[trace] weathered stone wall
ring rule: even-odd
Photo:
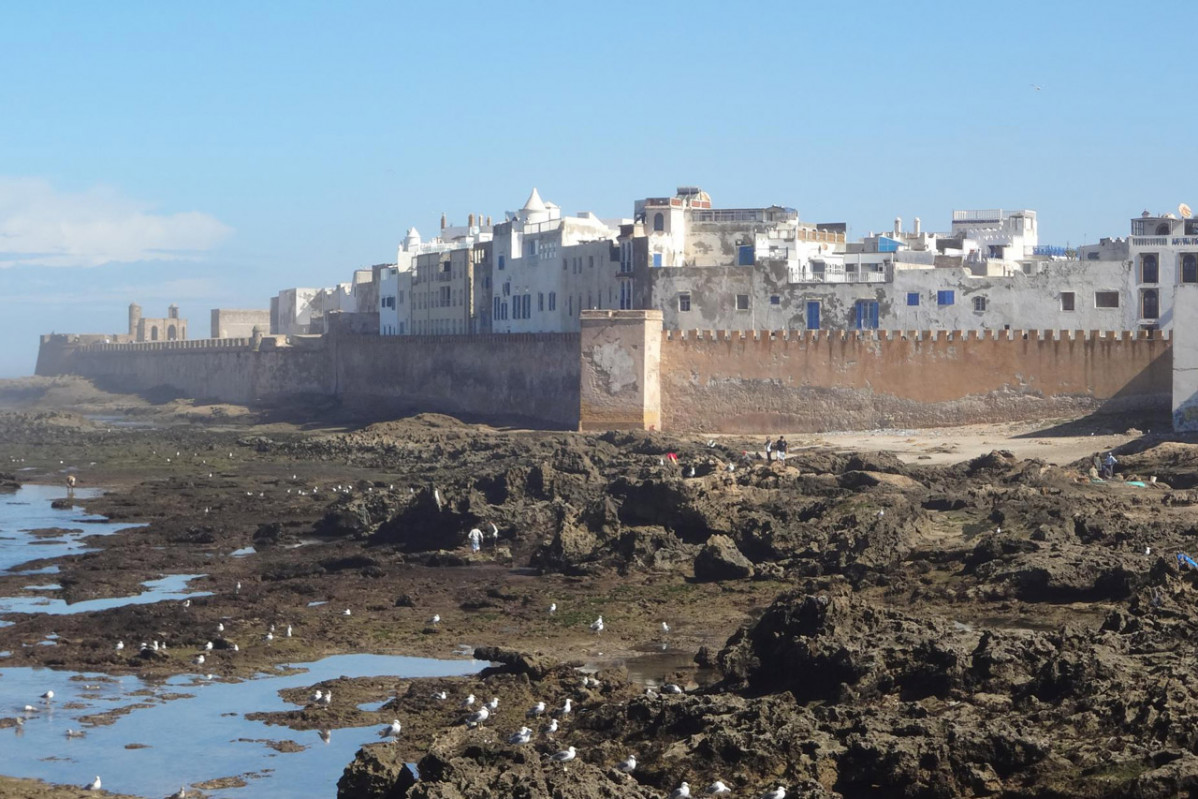
[[[256,326],[263,335],[270,334],[271,314],[269,309],[211,309],[211,338],[247,338],[251,336]]]
[[[632,429],[655,429],[661,426],[660,380],[657,375],[660,363],[661,334],[661,312],[657,310],[584,310],[580,315],[581,336],[580,341],[580,430]]]
[[[1172,394],[1173,428],[1179,432],[1198,432],[1198,285],[1182,284],[1176,287],[1173,308],[1174,320]]]
[[[887,332],[868,337],[855,333],[742,332],[694,332],[684,335],[676,331],[663,333],[661,374],[662,424],[668,430],[743,432],[923,427],[1060,416],[1096,410],[1169,408],[1172,379],[1171,341],[1146,334],[1066,331],[928,332]]]
[[[100,387],[126,392],[165,388],[189,397],[246,404],[276,404],[304,395],[333,398],[371,418],[427,411],[455,414],[467,419],[566,428],[578,426],[579,346],[577,334],[531,334],[498,336],[388,337],[344,334],[296,339],[294,346],[283,346],[283,338],[265,338],[257,350],[250,339],[214,339],[138,344],[108,344],[65,336],[43,336],[37,371],[40,375],[75,374],[94,379]]]

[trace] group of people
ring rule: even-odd
[[[767,461],[776,460],[781,461],[785,461],[787,456],[788,446],[784,436],[780,436],[776,441],[767,440],[765,445],[766,457]]]

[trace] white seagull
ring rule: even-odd
[[[208,641],[207,643],[206,641],[205,647],[204,647],[206,651],[210,651],[214,648],[214,644],[212,641]]]
[[[547,735],[551,736],[556,733],[559,727],[557,718],[550,720],[550,723],[543,728],[543,732]]]
[[[84,790],[88,790],[97,791],[101,789],[101,778],[97,775],[92,782],[82,787]]]
[[[477,711],[466,716],[466,722],[468,726],[476,726],[486,721],[490,717],[490,712],[487,707],[482,707]]]
[[[661,625],[662,634],[670,634],[671,629],[668,623],[662,620]]]
[[[559,717],[563,717],[570,714],[572,710],[572,698],[567,697],[564,702],[563,706],[559,708],[555,711],[555,715]]]
[[[679,786],[671,792],[670,799],[688,799],[691,794],[688,782],[684,781]]]
[[[475,700],[475,696],[471,693],[464,699],[460,705],[461,708],[466,709],[470,708],[474,704]]]
[[[40,698],[48,702],[53,699],[55,695],[53,690],[49,690],[42,694]]]
[[[635,755],[630,754],[626,759],[617,764],[616,769],[621,772],[628,774],[630,774],[636,770],[637,764]]]
[[[399,719],[394,719],[389,726],[383,728],[379,733],[379,738],[387,738],[389,737],[396,738],[400,735],[402,727]]]
[[[344,610],[342,615],[347,616],[351,616],[352,614],[351,609],[347,608]]]
[[[684,693],[683,689],[679,685],[672,683],[668,683],[661,688],[664,693],[675,694],[680,694]]]
[[[441,618],[438,614],[434,614],[428,622],[433,626],[437,626],[441,622]]]
[[[508,738],[508,743],[514,745],[523,745],[531,742],[532,730],[526,726],[522,726],[519,730]]]
[[[544,701],[539,701],[526,712],[526,718],[534,718],[543,715],[546,709],[546,705]]]
[[[323,697],[323,692],[321,689],[317,689],[310,697],[310,702],[317,703],[321,701]]]
[[[554,762],[565,763],[571,761],[576,758],[576,750],[574,746],[569,746],[566,750],[560,751],[552,755],[551,758]]]
[[[193,661],[195,665],[203,665],[206,659],[204,654],[200,654],[195,657]]]
[[[222,632],[225,630],[225,626],[222,622],[218,622],[217,629],[218,632]]]
[[[486,707],[492,712],[497,711],[499,705],[499,701],[498,697],[492,697],[492,699],[487,703]]]
[[[439,701],[442,701],[446,699],[448,695],[445,690],[441,690],[433,693],[432,698]]]
[[[550,604],[550,606],[548,612],[552,615],[556,613],[557,607],[556,602]]]
[[[707,787],[706,793],[710,795],[717,795],[726,794],[731,792],[731,788],[720,780],[717,780]]]
[[[779,786],[775,789],[764,793],[760,796],[760,799],[784,799],[786,795],[786,791],[783,786]]]
[[[120,651],[124,649],[124,645],[125,646],[123,641],[118,641],[115,647],[116,651]]]
[[[591,623],[590,628],[593,631],[597,634],[601,634],[604,628],[604,624],[602,616],[599,616],[595,621]]]

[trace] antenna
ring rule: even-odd
[[[1188,219],[1192,217],[1192,210],[1189,205],[1183,202],[1179,204],[1178,209],[1179,216],[1184,219]]]

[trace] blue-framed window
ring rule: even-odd
[[[818,300],[810,300],[806,302],[806,330],[820,330],[820,319],[821,305]]]
[[[875,300],[857,300],[855,305],[856,315],[856,328],[859,330],[874,329],[878,329],[879,325],[879,303]]]
[[[662,253],[653,253],[653,267],[662,267]]]
[[[501,254],[498,257],[497,266],[498,270],[505,270],[505,256]]]
[[[949,306],[955,304],[955,292],[952,290],[939,290],[937,293],[937,304],[940,306]]]
[[[907,302],[906,301],[907,306],[920,306],[920,294],[917,292],[909,292],[906,294]]]
[[[738,265],[745,266],[745,265],[752,266],[755,262],[755,248],[750,245],[738,246]]]

